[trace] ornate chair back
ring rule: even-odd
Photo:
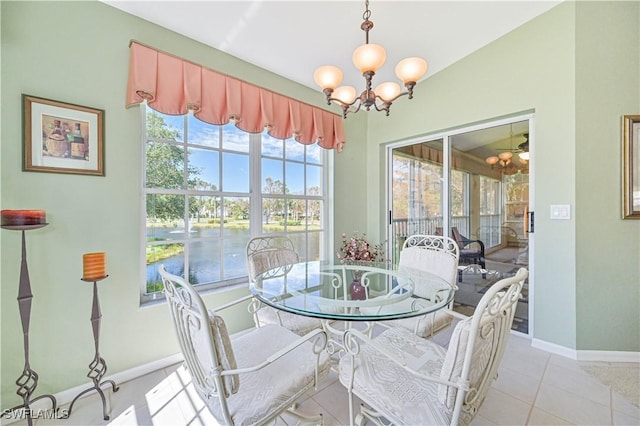
[[[525,281],[528,276],[528,271],[522,267],[515,276],[503,279],[491,286],[481,299],[472,317],[461,321],[457,324],[451,337],[440,377],[445,380],[458,381],[468,380],[470,390],[464,393],[462,398],[457,398],[458,388],[440,384],[438,391],[439,400],[453,411],[454,417],[464,414],[469,422],[481,405],[493,380],[497,377],[497,372],[502,360],[513,321],[517,305]]]
[[[250,282],[254,280],[257,275],[262,274],[264,278],[280,276],[288,272],[294,264],[299,262],[299,257],[294,248],[293,242],[288,238],[283,236],[270,236],[266,237],[257,237],[250,240],[247,245],[246,256]],[[267,324],[278,324],[302,336],[315,329],[322,328],[322,321],[316,318],[306,317],[286,312],[281,312],[274,308],[267,306],[256,300],[250,307],[257,328]]]
[[[272,237],[257,237],[250,240],[247,246],[247,252],[246,252],[249,276],[251,281],[258,275],[275,268],[294,264],[299,262],[299,257],[294,248],[293,242],[289,238],[280,236]]]
[[[427,271],[432,273],[444,279],[454,286],[456,278],[459,256],[459,247],[453,239],[447,237],[434,235],[412,235],[406,240],[400,253],[399,265]]]
[[[183,278],[168,273],[162,264],[159,269],[162,278],[164,289],[179,344],[184,357],[184,361],[190,373],[195,388],[199,395],[205,400],[213,396],[219,396],[221,410],[230,420],[226,399],[229,395],[238,392],[240,384],[239,375],[221,376],[222,370],[228,370],[237,368],[234,354],[224,320],[212,310],[208,311],[199,293]]]

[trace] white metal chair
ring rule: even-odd
[[[277,268],[295,264],[299,262],[299,257],[294,248],[293,242],[285,236],[269,236],[267,237],[257,237],[250,240],[247,245],[246,256],[250,280],[254,280],[256,276],[272,270],[277,274],[286,272],[286,268]],[[251,309],[256,327],[260,327],[269,324],[278,324],[290,330],[299,335],[304,335],[313,330],[322,328],[322,321],[318,319],[281,311],[254,300],[254,305]]]
[[[163,265],[159,269],[168,303],[180,346],[195,389],[219,423],[229,425],[261,425],[272,421],[286,411],[304,423],[315,424],[322,423],[322,416],[308,417],[291,410],[298,399],[316,386],[319,380],[327,374],[330,368],[328,356],[325,349],[327,340],[325,332],[319,329],[301,337],[278,325],[270,325],[254,329],[235,338],[230,338],[223,318],[218,315],[218,311],[242,301],[248,301],[247,297],[223,306],[215,310],[208,310],[198,292],[182,278],[168,273]]]
[[[348,354],[342,357],[339,366],[339,380],[348,389],[350,417],[361,426],[367,418],[376,424],[419,425],[469,424],[483,402],[492,381],[497,375],[510,331],[521,290],[529,272],[522,267],[515,276],[503,279],[492,286],[481,299],[472,318],[452,312],[454,316],[461,318],[455,327],[447,349],[429,340],[420,338],[404,328],[396,327],[386,330],[373,339],[357,331],[346,331],[345,338]],[[353,395],[358,396],[363,402],[358,415],[354,418]]]
[[[459,257],[459,247],[453,239],[447,237],[434,235],[412,235],[406,239],[400,252],[399,267],[404,266],[434,274],[445,280],[456,289],[456,280]],[[451,316],[441,312],[435,312],[418,317],[384,322],[386,326],[400,326],[411,330],[420,337],[428,337],[449,325],[452,320]],[[418,282],[414,291],[418,295],[426,297],[429,294],[422,294]]]

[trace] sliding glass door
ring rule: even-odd
[[[455,300],[455,309],[467,314],[471,313],[488,287],[502,278],[514,275],[520,267],[529,267],[529,238],[526,221],[530,207],[529,186],[529,130],[531,118],[506,120],[443,134],[430,139],[409,141],[388,148],[389,227],[388,236],[393,261],[398,261],[403,243],[408,236],[418,234],[446,235],[456,240],[461,251],[458,273],[458,288]],[[529,311],[526,297],[519,306],[513,326],[517,330],[527,334]]]

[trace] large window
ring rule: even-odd
[[[301,259],[315,260],[323,257],[327,191],[327,152],[316,145],[303,145],[293,140],[278,140],[264,134],[248,134],[232,125],[216,126],[202,122],[191,115],[179,116],[164,115],[146,107],[143,120],[145,124],[144,155],[146,167],[142,186],[145,202],[145,231],[144,258],[146,277],[142,289],[142,301],[159,298],[163,289],[157,268],[163,263],[169,272],[187,278],[189,282],[204,289],[233,285],[247,280],[246,245],[251,237],[263,234],[285,235],[292,239]]]

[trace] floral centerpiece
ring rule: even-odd
[[[355,264],[362,262],[367,262],[384,261],[384,251],[383,244],[372,244],[367,241],[366,234],[359,235],[357,231],[348,239],[346,233],[342,233],[342,244],[336,256],[344,263]],[[349,288],[352,300],[361,300],[367,298],[367,291],[360,281],[362,275],[362,271],[354,271],[354,279]]]
[[[372,244],[367,241],[366,234],[359,235],[357,231],[348,239],[346,233],[342,233],[342,245],[337,253],[338,258],[343,261],[367,261],[371,262],[384,260],[384,249],[383,244]]]

